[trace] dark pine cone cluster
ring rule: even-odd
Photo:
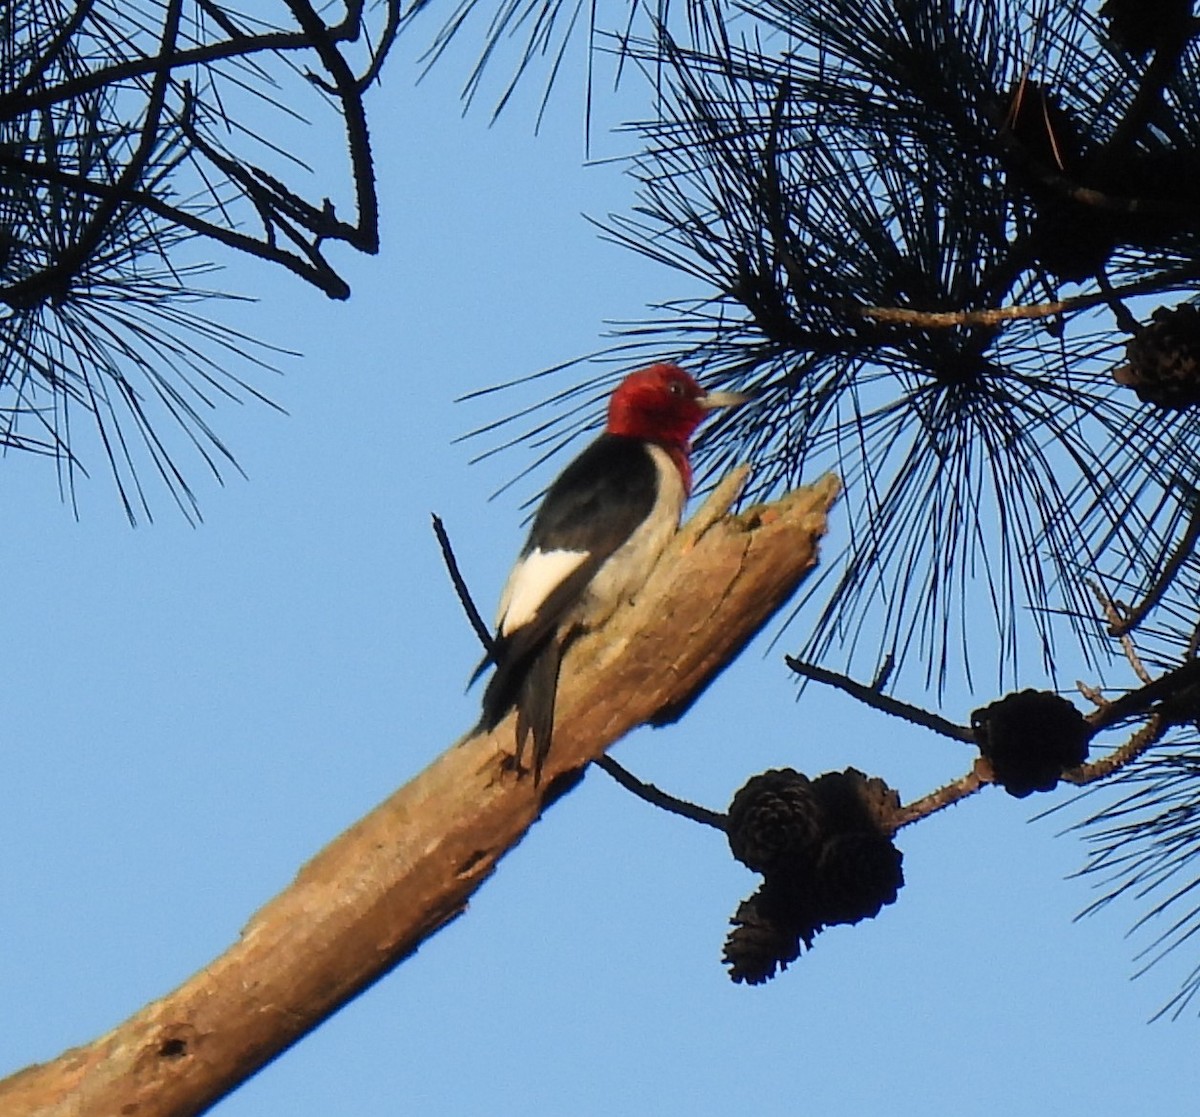
[[[1165,409],[1181,409],[1200,402],[1200,308],[1189,302],[1173,308],[1160,307],[1153,313],[1150,324],[1141,328],[1126,347],[1127,363],[1113,371],[1115,381],[1134,389],[1139,399]]]
[[[752,777],[735,795],[727,815],[727,835],[734,857],[765,877],[761,888],[737,908],[725,946],[724,960],[734,981],[759,984],[796,959],[824,926],[855,923],[876,915],[884,905],[894,902],[903,883],[902,855],[891,842],[888,821],[898,805],[898,797],[887,785],[852,768],[811,779],[791,769],[774,769]]]
[[[1191,20],[1193,0],[1106,0],[1100,11],[1100,17],[1108,22],[1110,33],[1115,41],[1134,57],[1143,57],[1153,50],[1167,48],[1184,43],[1192,32]]]
[[[1056,694],[1029,689],[1008,695],[972,713],[972,725],[981,754],[990,763],[996,780],[1013,796],[1024,797],[1035,791],[1049,791],[1055,787],[1064,771],[1083,763],[1087,757],[1092,730],[1084,717],[1070,701]]]

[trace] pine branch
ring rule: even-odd
[[[641,780],[611,757],[604,755],[596,759],[595,764],[622,787],[651,805],[701,824],[724,831],[727,817],[722,813],[713,811],[667,793],[655,785]]]
[[[841,674],[791,656],[786,656],[785,661],[790,669],[803,676],[841,690],[866,705],[960,742],[975,744],[975,735],[969,726],[960,726],[932,712],[882,693],[882,687],[877,685],[867,686]]]
[[[144,6],[87,0],[60,24],[50,7],[18,4],[3,26],[7,49],[0,53],[0,176],[5,182],[0,232],[0,445],[53,452],[63,464],[66,493],[87,455],[68,443],[74,414],[88,414],[131,522],[152,515],[141,472],[150,467],[189,520],[199,518],[198,505],[168,432],[176,427],[214,475],[237,463],[209,425],[200,379],[226,396],[261,396],[229,367],[228,357],[264,363],[227,340],[235,335],[191,308],[222,296],[184,282],[207,267],[182,263],[180,255],[197,236],[284,268],[336,299],[351,293],[332,256],[338,244],[371,254],[379,249],[377,192],[363,96],[392,47],[400,19],[399,0],[368,6],[361,0],[321,6],[331,23],[307,0],[289,0],[277,26],[216,0],[163,0]],[[284,147],[265,107],[291,122],[303,122],[315,102],[314,118],[340,125],[350,201],[335,209],[337,160],[306,168],[297,150]],[[33,421],[50,436],[31,439],[16,428]],[[315,187],[292,175],[315,169]]]
[[[948,784],[902,806],[896,811],[893,821],[893,831],[921,820],[959,802],[992,783],[990,767],[985,760],[977,759],[971,769]]]
[[[1076,312],[1111,305],[1115,299],[1140,295],[1163,295],[1174,289],[1191,290],[1200,276],[1200,270],[1193,266],[1185,265],[1140,281],[1132,281],[1115,288],[1107,285],[1102,291],[1058,299],[1045,303],[944,311],[935,311],[909,307],[863,306],[855,308],[855,313],[870,321],[929,329],[950,329],[975,326],[995,326],[1014,321],[1056,318]]]

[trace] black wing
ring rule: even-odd
[[[605,433],[582,452],[551,485],[536,516],[522,555],[535,550],[591,550],[602,562],[621,546],[651,511],[657,496],[657,468],[645,441]]]
[[[583,451],[552,484],[534,520],[522,557],[537,549],[542,551],[569,550],[587,552],[588,558],[549,594],[533,619],[504,638],[497,634],[494,656],[497,668],[484,693],[481,729],[492,730],[519,699],[526,678],[555,635],[560,624],[601,565],[631,536],[651,511],[657,498],[658,475],[655,463],[642,440],[604,434]],[[535,748],[548,750],[548,742],[535,742]],[[555,661],[562,650],[553,649]]]

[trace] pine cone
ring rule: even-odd
[[[852,768],[824,774],[814,781],[791,769],[771,770],[751,778],[735,795],[727,816],[727,834],[734,856],[765,876],[761,889],[738,907],[723,955],[733,981],[757,984],[767,981],[799,956],[801,942],[809,947],[822,927],[836,923],[854,923],[877,914],[884,905],[894,902],[903,883],[902,856],[890,839],[891,821],[899,804],[899,797],[885,782]]]
[[[810,946],[815,930],[803,937],[799,929],[779,922],[766,886],[741,903],[731,921],[733,927],[726,939],[722,961],[729,967],[730,977],[735,983],[762,984],[799,957],[801,950],[801,937]]]
[[[1055,787],[1064,770],[1086,761],[1092,730],[1083,716],[1071,702],[1051,692],[1039,692],[1031,689],[1007,695],[986,707],[974,711],[971,716],[977,744],[983,757],[991,764],[996,780],[1014,797],[1024,797],[1035,791],[1048,791]]]
[[[1094,277],[1105,265],[1113,254],[1119,239],[1117,222],[1111,214],[1083,206],[1069,198],[1047,196],[1038,203],[1030,228],[1031,251],[1035,259],[1047,272],[1065,282],[1081,283]]]
[[[887,836],[877,832],[854,831],[829,837],[818,860],[817,878],[821,902],[820,909],[824,924],[852,924],[877,915],[883,906],[894,903],[904,882],[902,867],[903,855]]]
[[[751,778],[734,796],[727,814],[727,836],[733,856],[752,870],[765,873],[787,864],[815,862],[823,825],[820,808],[807,777],[790,768],[767,771]]]
[[[1012,87],[1008,95],[1005,129],[1019,147],[1008,162],[1019,183],[1043,195],[1049,193],[1037,173],[1028,174],[1026,161],[1032,160],[1039,171],[1055,171],[1067,174],[1074,172],[1083,152],[1082,129],[1075,115],[1052,88],[1027,78]]]
[[[1189,302],[1173,308],[1159,307],[1153,314],[1150,324],[1141,328],[1126,346],[1127,363],[1113,371],[1114,380],[1135,390],[1139,399],[1165,409],[1181,409],[1200,402],[1200,308]]]
[[[892,819],[899,806],[899,795],[878,777],[869,777],[851,766],[841,772],[824,773],[812,783],[812,791],[826,818],[825,835],[854,831],[890,833]]]
[[[823,827],[817,849],[805,860],[780,861],[765,874],[771,900],[779,914],[778,918],[801,928],[818,928],[837,923],[854,923],[877,914],[883,905],[894,902],[904,879],[900,867],[902,857],[890,839],[890,821],[899,804],[899,796],[881,779],[868,777],[852,767],[844,771],[825,773],[811,783],[811,792],[819,806]]]

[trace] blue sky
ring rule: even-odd
[[[9,529],[0,540],[9,644],[0,802],[0,1067],[15,1069],[103,1032],[213,958],[311,854],[421,768],[474,722],[478,696],[462,690],[478,650],[441,567],[428,516],[442,514],[479,600],[489,611],[522,536],[520,504],[555,468],[490,502],[487,496],[523,465],[522,450],[471,466],[483,443],[455,443],[461,433],[517,409],[545,385],[456,405],[455,397],[597,348],[610,320],[636,316],[646,303],[683,294],[678,278],[601,241],[580,214],[602,215],[629,203],[629,184],[617,164],[583,165],[581,90],[566,83],[536,138],[530,97],[490,128],[482,111],[460,117],[453,66],[415,86],[403,52],[370,100],[385,227],[380,257],[345,261],[355,296],[341,306],[268,269],[234,261],[223,278],[261,301],[230,312],[258,336],[301,352],[260,381],[289,414],[229,405],[215,420],[249,475],[220,487],[197,478],[205,523],[193,529],[161,503],[154,525],[129,529],[101,469],[81,484],[76,521],[43,461],[10,455],[3,472]],[[745,1107],[762,1114],[1120,1114],[1192,1104],[1200,1084],[1193,1019],[1146,1024],[1191,962],[1183,957],[1132,983],[1131,905],[1074,924],[1091,895],[1086,882],[1063,880],[1083,862],[1080,843],[1055,831],[1080,812],[1029,824],[1041,804],[988,793],[900,834],[907,884],[898,902],[870,924],[827,932],[786,974],[761,989],[732,986],[718,961],[728,917],[756,880],[729,859],[718,834],[652,810],[595,772],[531,831],[456,924],[214,1110],[223,1117],[325,1114],[718,1114]],[[967,767],[966,750],[815,689],[797,697],[782,657],[787,637],[772,651],[760,639],[677,727],[633,734],[614,754],[645,779],[718,809],[751,772],[785,764],[816,773],[853,764],[916,796]],[[957,721],[995,695],[950,693],[943,710]],[[595,154],[615,153],[623,141],[599,137]]]

